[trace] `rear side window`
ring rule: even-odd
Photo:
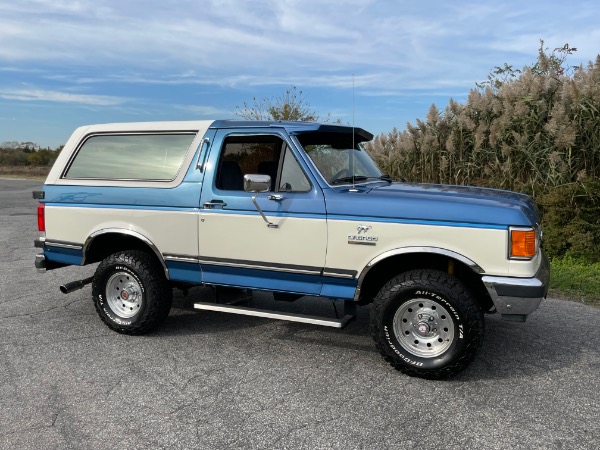
[[[195,133],[180,134],[115,135],[96,135],[87,139],[77,153],[66,172],[65,178],[89,179],[155,180],[162,181],[172,181],[177,175],[187,152],[195,136]]]

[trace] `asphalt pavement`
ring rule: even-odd
[[[92,275],[94,267],[69,267],[40,274],[34,269],[37,201],[31,198],[31,191],[40,187],[41,182],[0,179],[0,449],[218,449],[222,448],[393,449],[595,449],[600,448],[600,309],[569,301],[547,299],[526,323],[506,323],[496,315],[486,317],[486,335],[482,351],[466,371],[448,381],[430,381],[408,377],[388,366],[375,349],[368,330],[369,307],[359,309],[358,319],[342,330],[192,309],[193,302],[214,297],[212,288],[193,288],[186,297],[178,290],[171,313],[160,330],[140,337],[123,336],[109,330],[97,317],[91,299],[90,286],[65,296],[59,292],[58,285]],[[325,300],[302,299],[298,307],[331,308]]]

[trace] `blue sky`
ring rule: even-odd
[[[352,90],[354,74],[356,125],[378,134],[424,117],[432,102],[444,109],[450,97],[462,102],[476,82],[484,80],[491,68],[506,62],[519,68],[534,61],[541,38],[551,50],[567,42],[579,50],[568,61],[573,64],[586,63],[600,53],[600,3],[596,1],[495,1],[423,0],[419,1],[329,0],[142,0],[0,0],[0,141],[31,141],[53,148],[65,142],[76,126],[107,122],[235,118],[236,106],[253,99],[281,95],[292,84],[303,90],[306,99],[318,113],[349,124],[352,120]]]

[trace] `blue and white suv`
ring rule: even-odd
[[[360,146],[373,136],[362,129],[328,124],[296,122],[194,121],[95,125],[77,128],[58,158],[40,191],[33,193],[39,199],[38,224],[42,235],[34,244],[42,250],[35,262],[39,271],[100,262],[93,277],[60,286],[65,294],[90,283],[98,316],[113,330],[128,334],[141,334],[156,328],[170,311],[173,286],[213,285],[272,291],[275,297],[290,300],[307,295],[343,302],[346,316],[339,320],[281,312],[216,302],[197,302],[196,308],[342,327],[353,315],[356,305],[371,304],[371,333],[381,354],[396,368],[408,374],[429,378],[443,378],[464,369],[476,354],[484,335],[484,313],[497,311],[507,320],[524,321],[546,295],[549,276],[548,262],[540,249],[540,214],[528,195],[482,188],[391,182]]]

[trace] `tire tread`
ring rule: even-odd
[[[450,377],[465,369],[473,359],[479,350],[483,339],[485,326],[483,310],[473,297],[469,290],[456,278],[442,271],[423,269],[410,271],[394,277],[383,286],[374,300],[371,307],[370,328],[376,347],[386,361],[396,369],[407,375],[429,379],[442,379]],[[385,307],[392,298],[402,290],[419,287],[445,292],[456,303],[464,318],[464,334],[469,337],[468,342],[462,354],[453,362],[439,369],[420,369],[400,361],[382,338],[383,334],[383,316]]]
[[[111,329],[122,334],[133,335],[139,335],[147,333],[155,329],[168,316],[172,302],[172,291],[167,282],[161,266],[153,256],[143,251],[133,250],[113,254],[104,259],[97,268],[92,284],[92,290],[95,308],[102,321]],[[140,320],[126,326],[117,324],[107,318],[101,308],[98,296],[104,288],[101,281],[106,271],[116,264],[121,264],[130,267],[137,275],[145,286],[145,311]]]

